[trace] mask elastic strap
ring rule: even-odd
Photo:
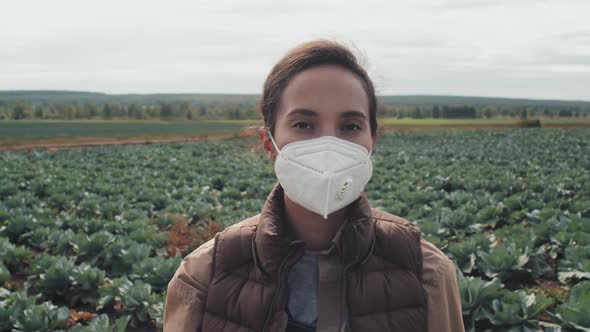
[[[278,153],[281,154],[281,152],[276,144],[276,142],[275,142],[273,137],[269,130],[267,130],[267,132],[269,136],[270,137],[273,144]]]

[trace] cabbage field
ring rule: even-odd
[[[0,152],[0,331],[115,331],[160,330],[167,284],[184,256],[224,227],[258,213],[275,182],[274,172],[254,137],[179,144],[83,148],[53,151]],[[374,175],[367,188],[373,206],[407,218],[419,225],[426,238],[444,251],[457,265],[465,326],[470,331],[590,331],[590,131],[536,128],[483,131],[441,131],[380,134],[374,156]]]

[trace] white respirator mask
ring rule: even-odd
[[[273,144],[279,155],[275,161],[274,167],[276,175],[285,193],[290,199],[303,207],[320,215],[326,219],[329,214],[343,208],[357,199],[372,176],[373,167],[370,157],[372,153],[362,146],[333,136],[325,136],[318,138],[293,142],[286,145],[279,151],[272,135],[268,132]]]

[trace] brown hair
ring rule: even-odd
[[[323,40],[317,40],[301,44],[290,50],[279,62],[275,64],[265,81],[259,106],[264,118],[264,124],[274,135],[274,130],[277,108],[280,103],[280,98],[290,79],[298,73],[315,66],[328,64],[332,64],[341,66],[357,75],[361,82],[367,95],[369,102],[368,106],[371,131],[372,136],[376,133],[377,127],[376,113],[377,109],[377,100],[373,84],[366,71],[359,63],[356,56],[346,47],[335,41]]]

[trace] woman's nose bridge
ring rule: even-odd
[[[321,130],[320,131],[319,136],[337,136],[338,132],[336,123],[331,121],[329,122],[325,122],[321,127],[320,125]]]

